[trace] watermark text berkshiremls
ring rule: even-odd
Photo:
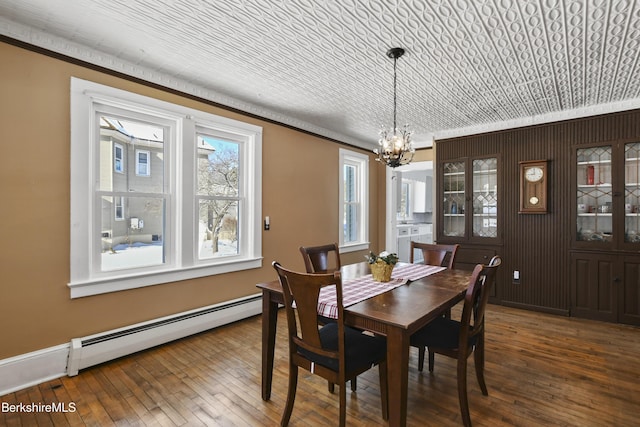
[[[77,410],[75,402],[37,403],[21,403],[11,404],[7,402],[0,402],[0,411],[3,413],[34,413],[75,412]]]

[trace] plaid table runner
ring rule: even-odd
[[[403,264],[395,267],[392,273],[392,279],[397,278],[404,278],[410,281],[414,281],[419,279],[436,273],[442,271],[446,269],[446,267],[434,266],[430,265],[418,264]]]
[[[427,265],[413,264],[404,264],[393,269],[391,282],[378,282],[374,281],[371,274],[355,279],[346,280],[342,282],[343,298],[343,305],[347,307],[393,289],[407,283],[438,272],[447,268]],[[338,318],[335,287],[328,287],[322,289],[320,293],[318,305],[318,314],[330,318]]]

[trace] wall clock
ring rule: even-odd
[[[524,214],[544,214],[548,212],[548,199],[547,195],[548,187],[548,160],[535,160],[533,161],[524,161],[520,162],[520,208],[519,213]]]

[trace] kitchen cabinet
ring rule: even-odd
[[[571,294],[572,304],[571,315],[597,320],[630,324],[640,325],[640,260],[637,256],[590,252],[574,251],[571,255]]]
[[[613,142],[608,144],[575,147],[572,173],[575,196],[571,214],[575,224],[572,241],[571,260],[571,310],[574,315],[587,318],[640,325],[640,261],[637,255],[640,250],[640,142]]]
[[[415,224],[413,225],[399,225],[397,229],[397,244],[399,261],[404,262],[409,262],[410,258],[410,242],[414,241],[422,243],[433,243],[432,224]],[[414,255],[414,262],[419,263],[423,261],[422,255],[421,251],[416,251]]]
[[[414,202],[412,211],[419,213],[428,213],[432,212],[432,199],[433,191],[432,187],[433,183],[433,178],[430,176],[426,176],[423,181],[415,181],[413,194],[413,198]]]

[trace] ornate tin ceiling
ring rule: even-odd
[[[303,129],[369,149],[377,143],[379,125],[392,123],[393,63],[385,54],[390,47],[403,46],[407,52],[398,62],[398,123],[410,122],[419,147],[434,138],[451,136],[640,107],[640,2],[631,0],[316,0],[112,0],[108,1],[40,0],[3,0],[0,4],[0,34]]]

